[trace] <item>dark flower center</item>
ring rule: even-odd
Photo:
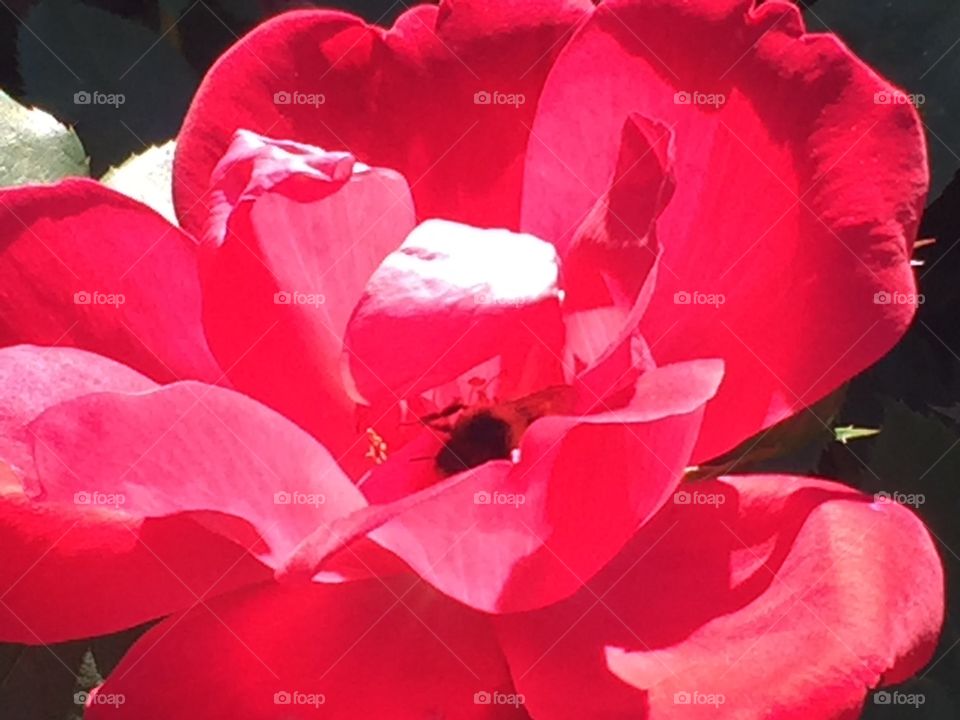
[[[484,464],[490,460],[510,458],[515,438],[510,423],[505,419],[496,415],[492,408],[484,408],[463,418],[452,427],[449,438],[436,456],[436,467],[447,476]]]

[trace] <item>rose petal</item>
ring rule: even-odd
[[[285,183],[286,187],[285,197],[303,202],[321,199],[340,190],[352,176],[356,162],[349,153],[324,151],[320,148],[291,141],[273,139],[244,130],[238,130],[227,150],[214,169],[210,181],[210,214],[203,238],[206,245],[217,247],[223,244],[227,237],[231,215],[241,203],[254,201]]]
[[[152,210],[91,180],[70,179],[51,186],[30,186],[3,190],[0,194],[0,345],[27,343],[78,347],[111,357],[161,382],[193,378],[216,383],[223,376],[208,348],[201,323],[201,300],[195,242]]]
[[[57,405],[31,424],[42,501],[72,503],[78,495],[114,503],[132,516],[161,518],[185,512],[199,513],[198,521],[245,546],[271,567],[279,567],[297,544],[321,525],[365,506],[365,501],[327,451],[311,437],[288,420],[243,395],[225,389],[193,383],[176,383],[152,392],[132,396],[113,393],[90,395]]]
[[[658,262],[661,249],[657,238],[656,221],[674,192],[673,164],[674,160],[673,135],[671,129],[634,113],[624,122],[616,166],[608,187],[570,236],[553,239],[563,253],[564,315],[567,341],[565,351],[566,366],[577,369],[576,383],[585,390],[590,406],[631,387],[639,374],[655,366],[648,345],[636,330],[656,287]]]
[[[21,345],[0,349],[0,460],[28,481],[34,477],[33,440],[27,428],[28,424],[45,410],[62,402],[89,394],[103,391],[124,392],[139,392],[156,388],[155,383],[126,366],[95,354],[72,348],[52,348]]]
[[[130,718],[146,720],[186,716],[198,720],[231,717],[260,720],[313,718],[389,718],[408,720],[436,717],[479,718],[525,718],[514,706],[475,702],[476,693],[511,692],[509,675],[487,618],[458,606],[407,576],[403,582],[366,581],[334,585],[263,586],[222,598],[205,608],[174,617],[145,634],[121,661],[98,693],[124,700],[112,706],[103,698],[86,713],[91,720]]]
[[[210,596],[262,578],[270,572],[241,549],[183,517],[162,523],[142,522],[116,509],[72,503],[56,507],[34,503],[23,493],[22,482],[35,487],[33,440],[26,425],[50,406],[97,391],[140,392],[154,388],[154,383],[132,370],[110,360],[78,349],[21,346],[0,349],[0,542],[4,550],[0,571],[0,639],[22,643],[55,642],[113,632],[195,604],[199,597]]]
[[[520,235],[504,230],[485,230],[446,221],[432,220],[419,225],[372,276],[350,320],[344,344],[344,366],[361,400],[374,401],[386,396],[394,399],[412,396],[452,380],[490,358],[507,355],[517,362],[543,342],[559,357],[563,336],[559,299],[557,258],[553,246],[529,235]],[[507,367],[501,372],[508,375],[517,369]]]
[[[563,284],[567,295],[566,308],[573,311],[601,307],[614,306],[628,309],[633,306],[648,275],[654,268],[659,252],[654,225],[674,192],[672,132],[669,128],[634,113],[627,119],[622,130],[616,168],[607,190],[596,202],[569,239],[561,238],[556,241],[563,257]]]
[[[539,0],[533,3],[516,0],[459,0],[436,7],[416,7],[401,15],[389,31],[340,12],[310,11],[287,13],[260,26],[225,54],[208,74],[197,93],[178,139],[174,186],[177,209],[184,226],[197,234],[206,222],[205,195],[212,170],[239,127],[352,153],[365,163],[399,170],[411,182],[420,218],[441,217],[484,226],[517,228],[524,152],[539,93],[551,62],[577,25],[593,8],[588,0]]]
[[[353,401],[348,398],[339,380],[339,360],[347,321],[369,277],[388,253],[397,248],[414,224],[412,203],[405,180],[392,171],[365,167],[346,154],[240,132],[214,173],[211,201],[213,207],[203,259],[204,321],[211,346],[237,388],[269,405],[312,432],[354,473],[361,467],[364,444],[357,442]]]
[[[244,548],[209,530],[184,515],[159,521],[138,519],[111,508],[93,508],[87,505],[51,506],[35,502],[25,496],[16,479],[0,468],[0,544],[5,548],[0,566],[0,637],[3,641],[30,644],[53,643],[113,633],[202,603],[219,594],[268,578],[271,572]]]
[[[615,0],[601,4],[588,25],[559,57],[540,102],[527,161],[523,229],[545,239],[560,239],[605,190],[616,163],[619,132],[625,118],[638,112],[672,127],[676,137],[676,193],[657,223],[663,249],[656,292],[641,326],[659,363],[704,356],[724,358],[728,370],[718,398],[709,407],[695,458],[704,461],[814,402],[882,356],[903,333],[913,315],[915,286],[908,261],[928,181],[922,128],[914,108],[830,35],[804,35],[799,9],[790,3],[735,0],[689,3],[678,0]]]
[[[917,671],[933,653],[943,616],[943,571],[933,543],[922,523],[902,506],[880,503],[838,484],[807,478],[747,476],[689,485],[654,521],[642,528],[620,556],[570,600],[539,612],[498,618],[498,628],[518,687],[536,718],[622,717],[683,719],[731,715],[745,720],[775,717],[785,719],[854,717],[869,688],[901,681]]]

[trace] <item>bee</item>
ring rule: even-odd
[[[434,459],[437,470],[446,477],[497,459],[509,459],[527,428],[536,420],[545,416],[572,412],[575,400],[575,391],[569,385],[552,386],[516,400],[469,407],[461,402],[456,402],[438,412],[420,418],[420,422],[449,435]],[[455,422],[447,421],[456,415]]]

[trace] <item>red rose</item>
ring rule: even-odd
[[[919,120],[909,104],[874,101],[892,89],[830,36],[806,35],[794,5],[727,1],[501,2],[414,7],[388,32],[337,12],[297,12],[264,24],[225,55],[204,80],[179,136],[174,188],[181,230],[141,205],[87,180],[0,193],[0,376],[0,458],[8,468],[0,498],[0,634],[9,641],[50,642],[111,632],[164,615],[87,701],[90,718],[469,717],[850,717],[869,689],[909,678],[932,654],[943,615],[942,568],[923,524],[904,508],[816,478],[744,475],[679,486],[686,467],[708,460],[824,396],[881,356],[905,331],[915,305],[887,300],[916,292],[908,261],[927,182]]]

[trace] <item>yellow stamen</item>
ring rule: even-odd
[[[366,432],[370,445],[365,455],[366,458],[372,459],[374,463],[378,465],[382,464],[387,460],[388,454],[388,446],[383,437],[378,434],[372,427],[367,427]]]

